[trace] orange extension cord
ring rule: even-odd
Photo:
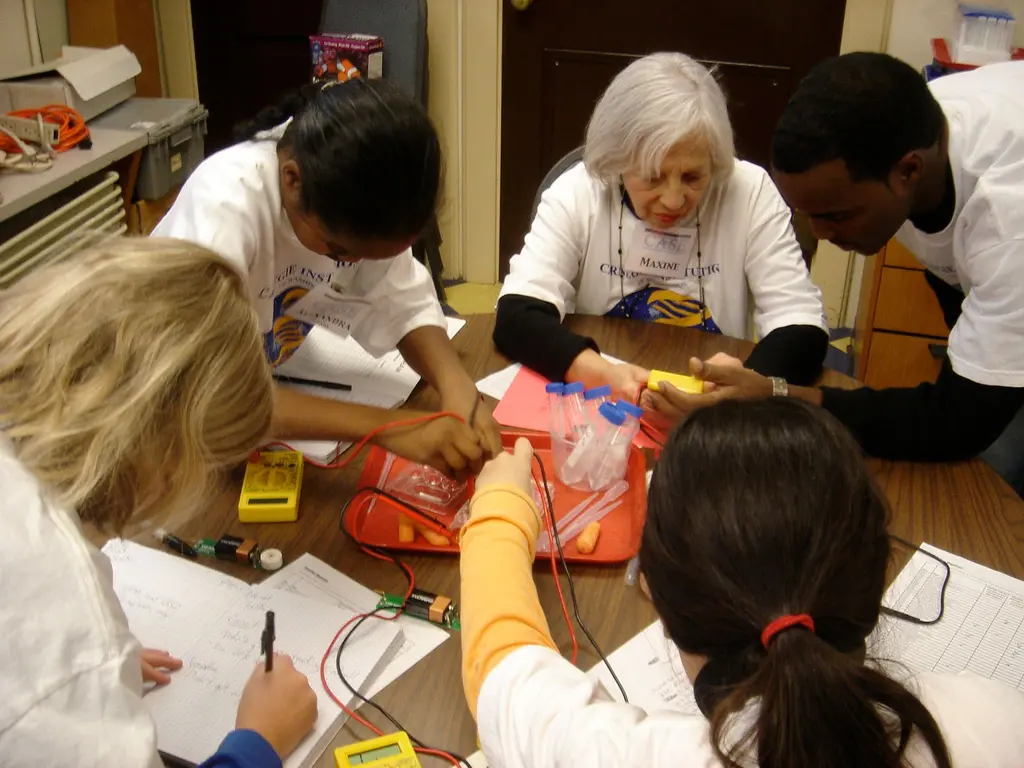
[[[35,119],[37,115],[41,116],[44,123],[53,124],[59,126],[59,135],[58,142],[52,146],[55,151],[62,152],[69,150],[89,138],[90,132],[82,115],[71,107],[65,105],[55,104],[36,109],[28,109],[9,112],[7,116],[29,119]],[[21,150],[15,142],[5,135],[0,134],[0,150],[14,154],[20,154]]]

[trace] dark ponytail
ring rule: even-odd
[[[278,142],[279,148],[288,150],[300,169],[303,209],[316,216],[330,233],[344,234],[366,240],[399,240],[416,238],[427,226],[435,212],[441,187],[442,163],[439,136],[422,106],[400,88],[381,79],[365,80],[360,78],[343,83],[309,84],[235,128],[236,141],[249,141],[293,118]]]
[[[684,652],[708,658],[694,685],[697,702],[710,721],[713,748],[726,767],[737,768],[756,753],[760,768],[900,768],[909,739],[916,734],[929,747],[938,768],[951,768],[948,752],[936,721],[919,699],[878,665],[865,661],[865,641],[878,621],[889,554],[886,504],[869,476],[859,448],[843,427],[826,412],[791,399],[773,399],[755,402],[725,402],[694,414],[672,434],[653,477],[640,555],[641,567],[655,606],[673,642]],[[779,633],[764,648],[760,633],[773,619],[794,614],[810,614],[815,631],[798,626]],[[736,715],[752,704],[757,699],[753,729],[748,733],[735,733]]]

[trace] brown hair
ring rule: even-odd
[[[668,635],[683,652],[708,657],[694,688],[710,721],[714,751],[727,767],[736,768],[754,750],[761,768],[894,768],[903,765],[906,746],[915,731],[926,742],[939,768],[950,768],[950,759],[937,723],[919,699],[877,665],[864,663],[865,641],[878,621],[889,553],[886,503],[870,477],[859,448],[847,431],[829,413],[794,400],[779,398],[761,401],[725,402],[695,413],[671,435],[653,478],[640,555],[641,569]],[[791,614],[811,614],[816,632],[796,627],[779,634],[764,648],[761,632],[774,619]],[[726,724],[754,698],[760,699],[754,727],[737,739]]]
[[[124,238],[90,249],[66,262],[38,270],[0,294],[0,425],[13,442],[17,456],[59,505],[77,510],[82,519],[119,532],[131,518],[198,508],[216,471],[240,463],[268,432],[272,411],[272,388],[256,317],[242,276],[227,262],[206,248],[176,240]]]

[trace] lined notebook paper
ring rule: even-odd
[[[143,646],[164,649],[184,660],[183,670],[173,673],[170,685],[150,689],[143,698],[156,724],[160,751],[196,764],[213,754],[226,734],[233,729],[240,693],[257,663],[261,660],[260,641],[267,609],[275,612],[276,635],[275,650],[289,654],[317,693],[319,713],[315,728],[284,764],[289,768],[312,765],[344,723],[343,713],[321,688],[319,673],[320,661],[338,630],[355,612],[281,590],[255,587],[191,561],[130,542],[113,540],[102,548],[113,564],[114,587],[127,616],[130,627]],[[401,629],[393,622],[366,621],[346,645],[341,664],[347,680],[364,691],[404,643]],[[338,678],[333,661],[328,666],[328,679],[335,694],[349,705],[354,699]]]

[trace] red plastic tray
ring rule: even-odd
[[[637,553],[646,512],[645,460],[641,451],[632,445],[626,476],[630,486],[621,503],[601,521],[601,531],[596,550],[588,555],[579,554],[573,542],[562,542],[566,561],[575,563],[610,564],[625,562]],[[352,506],[346,516],[345,528],[359,541],[365,544],[398,551],[439,554],[458,554],[457,532],[452,532],[452,543],[448,546],[432,546],[418,535],[413,543],[398,542],[398,506],[383,498],[368,494]],[[528,438],[543,463],[549,484],[554,483],[554,503],[556,520],[593,493],[565,487],[556,477],[552,463],[550,436],[543,433],[508,431],[503,434],[503,445],[510,448],[519,436]],[[389,454],[376,446],[370,449],[358,487],[386,487],[388,479],[410,462],[396,457],[390,466],[386,466]],[[453,508],[440,521],[446,524],[458,511]],[[550,557],[546,552],[537,554],[544,559]]]

